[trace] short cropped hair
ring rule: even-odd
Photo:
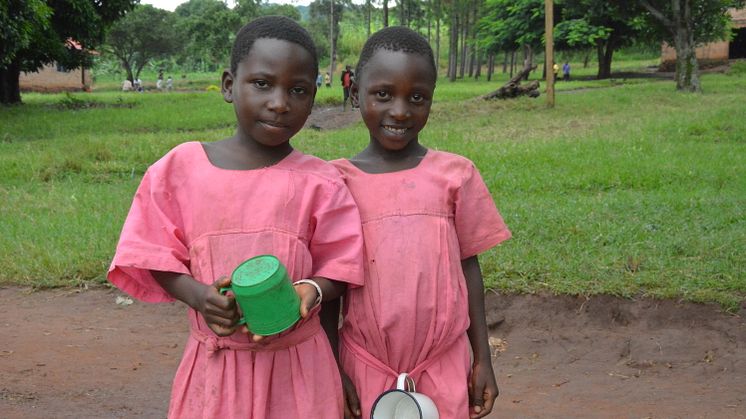
[[[311,36],[306,29],[305,29],[292,19],[282,16],[264,16],[256,19],[247,24],[240,29],[237,34],[232,49],[230,66],[231,72],[235,75],[238,65],[250,52],[253,45],[256,40],[265,38],[282,40],[297,44],[309,52],[312,58],[314,66],[314,78],[318,71],[318,56],[316,48]]]
[[[382,49],[390,51],[418,54],[428,59],[433,71],[433,75],[437,80],[437,70],[432,49],[427,41],[423,36],[412,30],[406,27],[398,26],[393,26],[382,29],[371,36],[364,45],[358,62],[356,68],[355,74],[358,81],[361,79],[362,71],[364,67],[370,59],[378,50]]]

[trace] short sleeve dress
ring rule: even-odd
[[[345,159],[335,161],[358,205],[363,223],[365,270],[365,287],[348,290],[345,299],[340,351],[343,367],[354,383],[360,395],[364,418],[369,416],[372,405],[382,392],[393,387],[399,373],[408,372],[416,382],[418,391],[426,394],[434,400],[443,419],[468,417],[468,379],[470,372],[470,345],[466,334],[469,324],[467,288],[460,261],[485,251],[511,236],[476,168],[468,159],[451,153],[428,150],[419,165],[412,169],[382,174],[371,174],[362,171]]]
[[[362,285],[362,240],[359,214],[355,203],[334,167],[319,159],[294,151],[274,166],[253,170],[227,170],[211,165],[201,143],[189,142],[178,146],[148,169],[136,193],[107,278],[122,290],[143,301],[162,302],[173,300],[150,275],[152,269],[187,274],[208,285],[227,275],[243,260],[262,254],[274,254],[285,265],[291,280],[320,276],[346,282],[352,287]],[[341,383],[335,359],[316,313],[288,330],[262,344],[254,344],[242,333],[220,338],[210,330],[199,313],[188,309],[190,334],[173,383],[169,414],[170,418],[318,418],[341,417],[343,411]]]

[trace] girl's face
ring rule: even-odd
[[[249,52],[239,63],[235,75],[227,71],[223,74],[222,90],[226,102],[233,103],[238,125],[238,133],[242,140],[253,141],[262,145],[274,147],[284,144],[303,127],[311,111],[316,91],[315,80],[316,72],[311,54],[302,47],[288,41],[266,38],[260,38],[254,42]]]
[[[353,98],[359,105],[362,117],[369,131],[372,141],[377,141],[383,148],[393,151],[402,150],[413,141],[417,142],[418,134],[425,125],[429,116],[435,85],[435,77],[431,64],[427,58],[419,54],[379,49],[362,68],[356,84],[352,86],[351,93]]]

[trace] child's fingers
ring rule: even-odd
[[[488,388],[485,392],[484,403],[483,407],[484,407],[483,411],[484,415],[485,415],[489,414],[492,410],[494,405],[494,403],[497,397],[497,394],[492,394]]]
[[[295,289],[300,298],[300,313],[301,317],[305,319],[313,308],[315,304],[318,297],[317,291],[315,287],[309,284],[302,283],[295,285]]]
[[[217,289],[223,288],[230,287],[231,283],[231,281],[230,277],[222,276],[224,277],[221,277],[213,283],[213,286]]]

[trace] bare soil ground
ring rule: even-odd
[[[717,306],[648,300],[624,300],[608,297],[580,298],[537,295],[507,296],[489,292],[486,297],[497,380],[502,391],[491,418],[746,418],[746,309],[739,316],[723,314]],[[129,303],[119,291],[102,287],[85,290],[69,289],[39,291],[17,288],[0,288],[0,418],[98,418],[127,417],[164,418],[167,410],[170,384],[188,333],[184,307],[180,304]]]

